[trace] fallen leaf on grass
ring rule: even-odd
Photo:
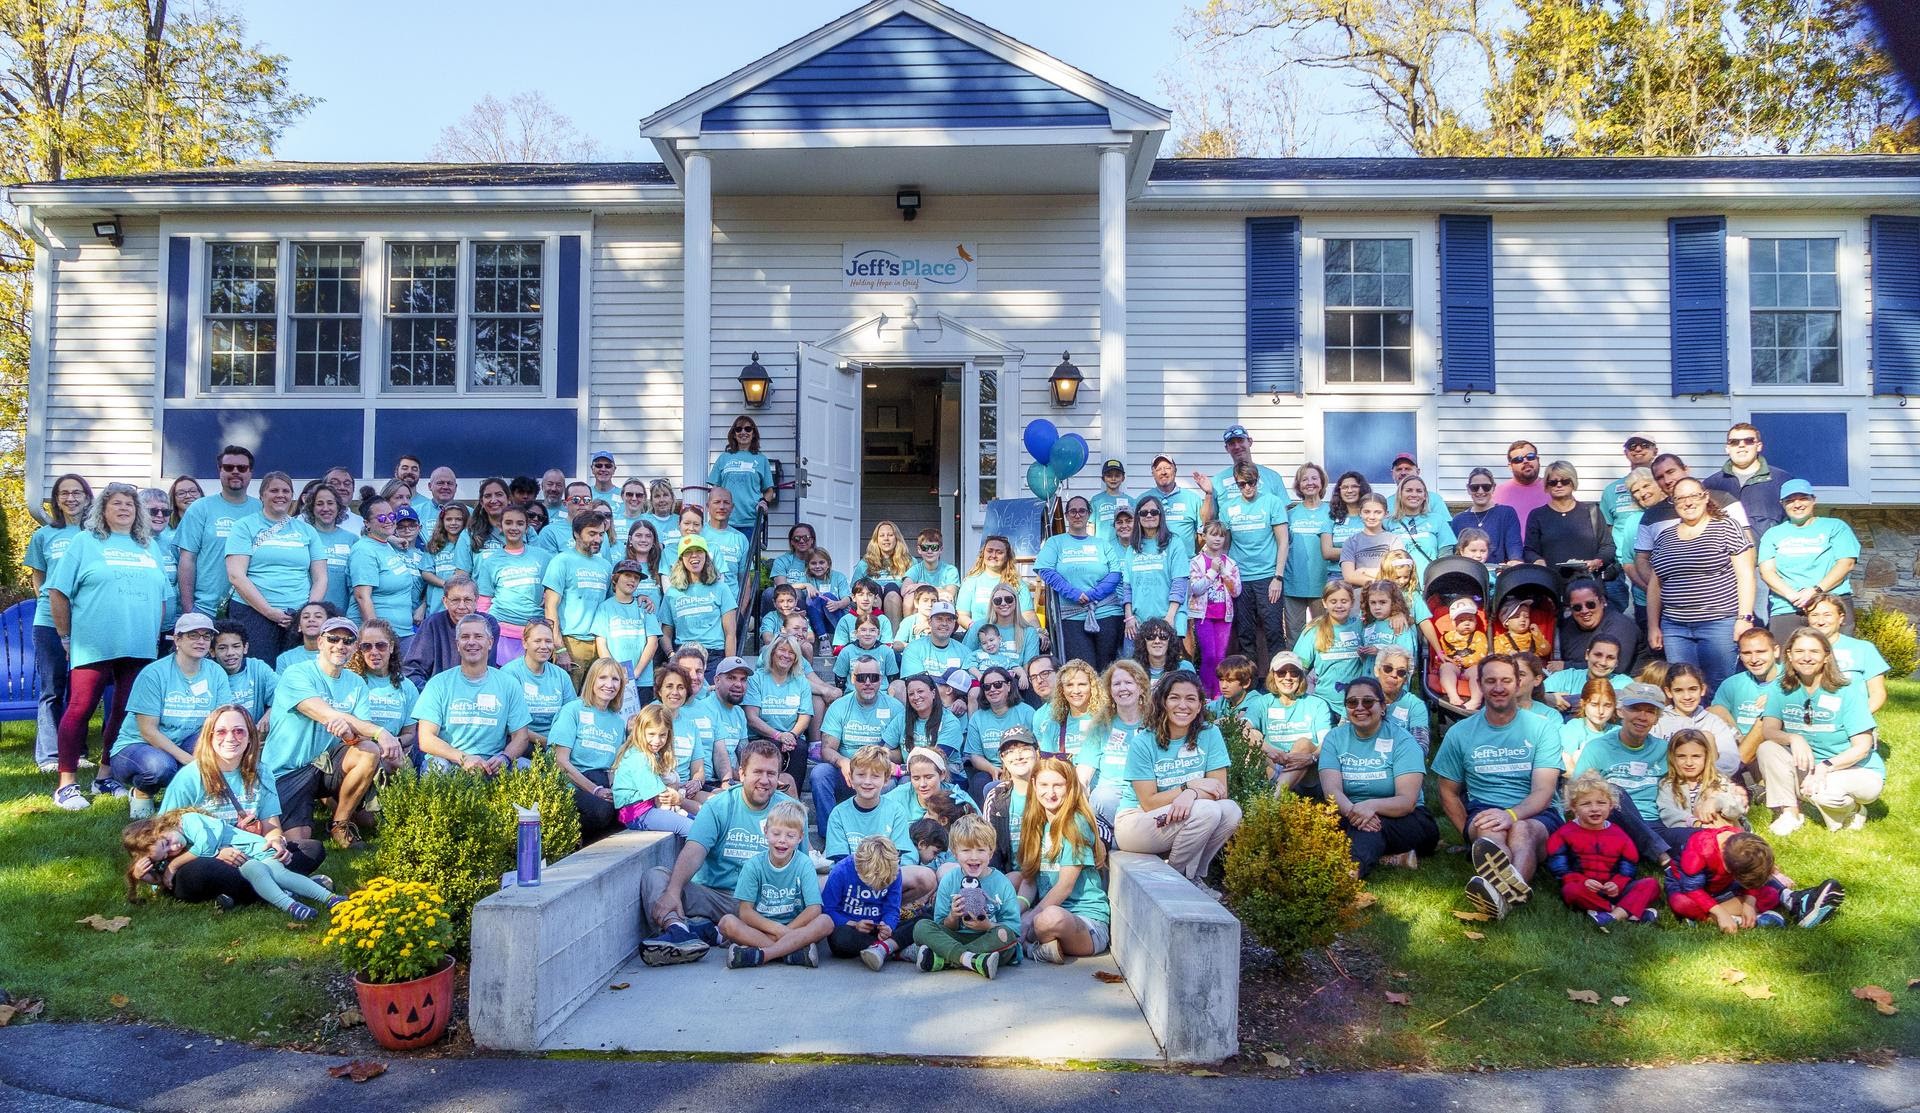
[[[0,1005],[0,1027],[4,1027],[8,1025],[17,1011],[16,1007],[10,1004]]]
[[[363,1083],[386,1072],[387,1068],[386,1063],[370,1060],[357,1059],[329,1068],[328,1073],[335,1078],[347,1078],[356,1083]]]
[[[356,1027],[364,1024],[364,1018],[359,1010],[350,1008],[342,1011],[338,1016],[338,1023],[341,1028],[347,1028]]]
[[[1124,982],[1124,976],[1117,972],[1105,970],[1095,970],[1092,975],[1095,979],[1108,984],[1119,984]]]
[[[1878,1013],[1885,1016],[1897,1015],[1900,1011],[1898,1007],[1889,1003],[1875,1002],[1875,1008]]]
[[[109,997],[109,1004],[113,1007],[117,1009],[126,1007],[130,1003],[130,999],[127,995],[115,993]]]
[[[1740,987],[1742,992],[1750,999],[1772,999],[1776,996],[1766,984],[1757,985],[1747,984]]]
[[[1363,908],[1371,906],[1378,902],[1378,898],[1376,894],[1370,891],[1363,891],[1354,898],[1353,907],[1358,908]]]
[[[614,991],[623,991],[630,988],[630,982],[620,982],[610,984],[608,988]]]
[[[1610,999],[1612,1004],[1618,1007],[1624,1007],[1631,1002],[1631,998],[1626,996],[1615,996]]]
[[[1467,931],[1463,933],[1465,938],[1472,941],[1479,941],[1484,940],[1485,936],[1483,933],[1474,931]]]
[[[1401,1006],[1410,1006],[1410,994],[1388,991],[1385,994],[1385,999],[1389,1004]]]
[[[1866,985],[1853,988],[1850,993],[1854,998],[1879,1004],[1891,1005],[1893,1000],[1892,995],[1889,991],[1877,985]]]
[[[1595,1005],[1600,1004],[1600,998],[1597,992],[1590,990],[1576,990],[1571,988],[1564,990],[1571,1001]]]
[[[1726,985],[1734,985],[1744,981],[1747,977],[1746,972],[1733,968],[1724,968],[1719,973],[1720,978]]]
[[[1273,1051],[1263,1052],[1263,1057],[1270,1068],[1284,1069],[1290,1066],[1290,1058]]]
[[[1491,918],[1488,914],[1475,911],[1463,911],[1455,910],[1451,913],[1456,919],[1467,922],[1490,922]]]
[[[130,925],[132,918],[125,916],[120,916],[109,919],[99,914],[93,914],[75,921],[75,923],[88,925],[97,931],[115,933]]]

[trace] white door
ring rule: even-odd
[[[865,548],[860,535],[860,481],[862,464],[860,370],[842,371],[835,356],[813,345],[800,343],[797,361],[800,403],[798,412],[797,520],[815,525],[817,541],[833,555],[837,569],[850,570]]]

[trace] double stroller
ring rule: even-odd
[[[1500,616],[1510,602],[1525,607],[1533,629],[1542,633],[1550,649],[1562,608],[1562,579],[1554,569],[1525,563],[1508,567],[1491,576],[1486,564],[1458,555],[1436,559],[1425,572],[1424,589],[1435,633],[1443,643],[1468,611],[1476,616],[1479,630],[1485,632],[1490,651],[1494,634],[1501,630]],[[1449,691],[1442,675],[1442,662],[1436,654],[1429,653],[1422,672],[1424,686],[1438,711],[1456,720],[1472,713],[1464,706],[1470,697],[1463,679]]]

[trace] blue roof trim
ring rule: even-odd
[[[902,13],[808,59],[702,114],[701,129],[706,132],[797,131],[849,128],[1002,128],[1111,126],[1107,109],[914,17]]]

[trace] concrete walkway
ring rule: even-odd
[[[1057,966],[1030,962],[1003,969],[992,982],[963,971],[922,972],[897,960],[877,974],[856,960],[826,959],[815,970],[780,965],[729,971],[718,948],[699,963],[649,969],[636,958],[607,982],[630,985],[625,991],[603,988],[562,1024],[545,1050],[736,1052],[786,1054],[896,1055],[929,1058],[1019,1058],[1037,1060],[1095,1060],[1162,1061],[1161,1051],[1129,987],[1096,979],[1095,971],[1118,972],[1110,955]],[[862,1007],[884,988],[886,1008]],[[699,1014],[673,1007],[676,1002],[699,1002]]]
[[[1286,1113],[1496,1110],[1506,1113],[1565,1113],[1569,1110],[1680,1111],[1718,1109],[1754,1113],[1892,1113],[1920,1108],[1920,1061],[1902,1059],[1883,1069],[1849,1064],[1732,1065],[1454,1075],[1383,1072],[1271,1080],[1195,1076],[1187,1072],[1057,1071],[851,1063],[629,1062],[506,1058],[418,1059],[383,1055],[389,1072],[361,1086],[327,1077],[326,1070],[343,1058],[260,1050],[195,1035],[136,1026],[29,1024],[0,1029],[0,1108],[57,1113],[100,1113],[101,1109],[196,1113],[404,1113],[672,1110],[774,1113],[821,1109],[844,1113],[964,1110],[968,1113],[1115,1113],[1120,1110]]]

